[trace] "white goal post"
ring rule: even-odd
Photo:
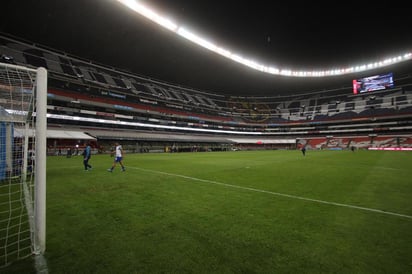
[[[46,165],[47,143],[47,72],[45,68],[32,69],[27,67],[10,64],[0,63],[0,269],[17,260],[34,255],[40,255],[45,252],[46,244]]]

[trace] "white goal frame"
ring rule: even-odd
[[[30,122],[25,123],[25,128],[21,129],[21,137],[27,145],[29,138],[33,138],[33,150],[29,152],[27,146],[23,147],[21,166],[19,167],[21,171],[18,176],[12,178],[21,177],[18,179],[24,187],[24,198],[22,202],[25,206],[29,220],[30,232],[31,254],[36,255],[43,255],[46,249],[46,166],[47,144],[47,70],[41,67],[36,69],[26,67],[12,64],[0,63],[0,76],[6,76],[6,78],[1,78],[0,88],[13,90],[14,89],[19,90],[19,86],[13,85],[19,82],[19,75],[28,75],[33,83],[32,90],[33,88],[32,102],[29,110],[13,109],[13,102],[14,98],[2,98],[0,92],[0,106],[3,110],[7,108],[12,114],[6,118],[7,123],[13,124],[14,115],[13,111],[20,114],[27,112],[27,117],[32,116],[35,121],[35,127],[30,127]],[[25,258],[18,255],[8,260],[7,247],[0,247],[5,250],[0,252],[0,269],[15,260]],[[25,182],[27,177],[29,168],[34,175],[33,186],[26,186]],[[4,158],[9,157],[8,147],[2,150],[7,152]],[[33,156],[33,165],[29,167],[28,163]],[[12,160],[6,159],[6,166],[9,166]],[[8,131],[15,131],[12,125]],[[11,80],[7,81],[9,74]],[[7,239],[2,242],[9,243]],[[14,137],[10,137],[13,143]],[[7,219],[4,223],[7,223]]]

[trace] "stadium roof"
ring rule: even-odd
[[[353,75],[306,79],[271,75],[257,71],[217,55],[188,41],[129,9],[116,0],[104,1],[97,0],[81,1],[24,0],[3,2],[0,31],[42,45],[99,63],[175,84],[205,91],[242,96],[287,94],[333,88],[351,85],[351,79],[362,76],[371,75],[374,71]],[[210,41],[259,63],[295,70],[315,70],[330,69],[369,63],[412,51],[412,38],[409,15],[412,9],[388,5],[383,8],[378,5],[355,5],[335,2],[328,5],[322,3],[286,1],[281,2],[255,1],[236,1],[150,0],[141,2],[160,14],[206,38]],[[398,65],[382,68],[384,72],[411,69],[411,60]]]
[[[46,133],[47,138],[54,139],[65,139],[86,140],[94,140],[97,138],[91,137],[91,136],[84,133],[84,132],[68,130],[61,130],[47,129],[47,135]],[[17,137],[22,137],[26,135],[25,133],[25,129],[23,128],[14,128],[14,136]],[[34,136],[34,132],[30,128],[28,135],[30,136]]]

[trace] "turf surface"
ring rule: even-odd
[[[47,165],[47,248],[45,255],[50,273],[412,273],[412,154],[408,152],[358,151],[308,151],[304,157],[300,151],[238,151],[232,152],[136,154],[126,155],[124,160],[127,170],[122,173],[119,166],[112,173],[106,172],[114,159],[106,155],[94,155],[90,161],[93,171],[83,171],[81,156],[66,158],[62,156],[49,157]],[[31,259],[15,263],[5,269],[9,273],[34,273]]]

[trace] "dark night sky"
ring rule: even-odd
[[[183,39],[136,14],[114,0],[75,0],[67,1],[45,0],[39,1],[28,0],[24,1],[5,1],[2,5],[0,31],[42,45],[61,50],[73,55],[149,77],[184,86],[211,92],[238,95],[288,94],[351,85],[351,79],[371,74],[355,75],[319,79],[307,79],[275,76],[258,72],[218,56]],[[303,3],[292,1],[285,3],[265,1],[246,1],[150,0],[145,2],[159,13],[172,19],[179,25],[183,25],[223,47],[260,63],[298,70],[318,70],[366,63],[412,50],[412,35],[410,19],[411,9],[400,7],[381,7],[375,3],[371,6],[333,3],[329,5],[307,1]],[[400,67],[411,66],[411,60]],[[396,68],[389,67],[382,71],[390,71]]]

